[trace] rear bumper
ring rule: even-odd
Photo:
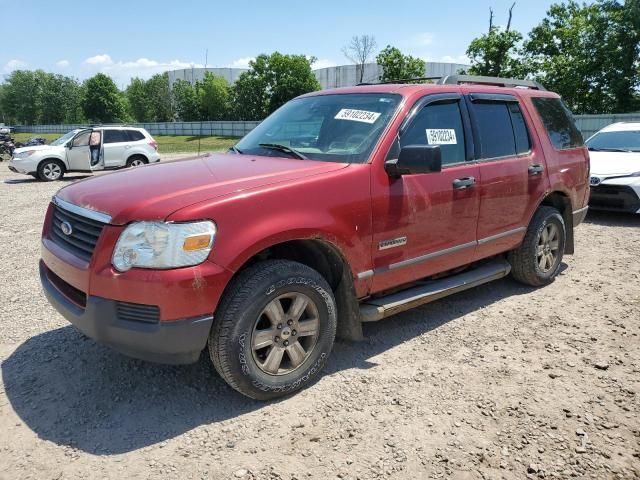
[[[50,271],[44,263],[40,260],[40,277],[44,292],[48,300],[60,314],[87,336],[128,356],[152,362],[174,364],[184,364],[196,362],[205,346],[213,320],[213,316],[208,316],[165,322],[134,321],[120,318],[117,301],[90,295],[85,297],[74,295],[74,288],[69,285],[58,285],[62,280]]]
[[[589,207],[588,206],[581,209],[574,211],[573,212],[573,226],[575,227],[583,223],[584,219],[585,219],[588,212]]]

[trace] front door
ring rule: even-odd
[[[392,178],[379,170],[372,178],[373,247],[372,256],[374,265],[372,287],[374,293],[470,263],[474,256],[476,245],[476,232],[479,209],[479,166],[469,161],[473,158],[472,135],[464,101],[460,94],[432,94],[418,101],[414,110],[415,116],[400,128],[398,140],[395,147],[391,149],[388,158],[395,158],[402,146],[421,144],[441,145],[443,168],[441,172]]]
[[[69,168],[72,171],[90,171],[90,163],[91,157],[89,143],[91,132],[91,130],[83,130],[75,136],[67,148],[66,157]]]

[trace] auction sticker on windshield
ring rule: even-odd
[[[454,129],[427,129],[426,132],[428,144],[433,145],[456,145],[457,143],[456,133]]]
[[[345,120],[361,122],[365,123],[372,124],[380,117],[381,113],[352,109],[341,109],[338,113],[334,118],[340,120]]]

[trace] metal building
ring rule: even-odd
[[[340,66],[330,67],[314,70],[313,72],[323,89],[353,86],[360,83],[360,66],[351,64]],[[232,85],[242,73],[248,69],[236,68],[190,68],[168,72],[170,87],[178,79],[186,80],[193,84],[204,78],[205,72],[210,72],[224,78]],[[424,76],[439,76],[454,75],[470,66],[467,65],[452,63],[427,62]],[[377,83],[382,75],[382,67],[373,62],[364,66],[363,83]]]

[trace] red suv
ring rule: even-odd
[[[86,335],[131,356],[164,363],[194,363],[206,347],[218,373],[236,390],[255,399],[268,399],[291,393],[312,382],[326,363],[336,336],[352,340],[362,339],[362,323],[376,321],[410,308],[510,274],[527,285],[546,286],[558,274],[564,253],[574,252],[574,230],[587,213],[589,158],[580,133],[560,98],[534,82],[476,77],[448,77],[435,84],[388,84],[320,91],[294,99],[270,116],[226,154],[143,167],[80,181],[61,189],[49,205],[42,236],[41,280],[47,297],[57,310]]]

